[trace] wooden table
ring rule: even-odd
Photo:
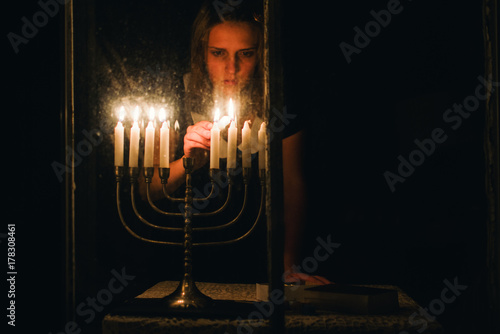
[[[142,307],[150,302],[154,303],[174,291],[178,283],[170,281],[165,281],[157,284],[130,302],[137,307],[129,307],[119,308],[103,318],[103,334],[176,333],[269,333],[268,321],[261,315],[269,309],[259,309],[256,297],[256,289],[254,284],[227,284],[198,282],[197,286],[205,294],[217,300],[235,301],[240,305],[246,306],[241,309],[240,315],[223,315],[219,314],[186,316],[177,314],[159,314],[154,308]],[[391,314],[379,315],[359,315],[317,310],[309,314],[288,311],[285,317],[287,333],[393,333],[397,334],[418,333],[443,333],[442,327],[435,321],[427,320],[420,306],[401,290],[393,286],[375,286],[390,288],[398,290],[399,310]],[[225,306],[231,308],[231,303]]]

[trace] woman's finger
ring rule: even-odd
[[[213,126],[213,123],[208,121],[199,121],[201,122],[197,122],[194,126],[197,126],[205,128],[206,130],[210,130]]]
[[[195,124],[188,127],[186,133],[184,137],[184,154],[189,157],[193,157],[201,152],[196,153],[196,150],[201,149],[205,151],[205,156],[207,150],[210,150],[211,129],[213,125],[211,122],[205,121],[200,121]]]
[[[202,137],[208,140],[210,139],[211,134],[210,129],[205,128],[207,127],[202,126],[197,123],[196,125],[189,126],[187,129],[186,135],[191,134],[197,134]]]
[[[198,147],[206,149],[210,149],[210,136],[208,139],[205,137],[196,132],[190,132],[185,135],[184,140],[184,145],[189,147],[191,146]]]

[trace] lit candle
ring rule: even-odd
[[[236,153],[237,133],[237,129],[235,125],[235,121],[232,121],[230,126],[228,130],[228,142],[227,163],[227,168],[236,168]]]
[[[210,156],[210,168],[215,169],[219,169],[219,151],[220,131],[218,125],[219,116],[220,112],[218,108],[217,107],[214,118],[213,126],[211,130]]]
[[[258,133],[258,137],[259,157],[259,169],[264,170],[262,169],[266,169],[266,165],[265,161],[266,155],[265,157],[266,151],[265,153],[266,143],[266,126],[265,122],[262,122]]]
[[[140,129],[138,124],[139,110],[137,106],[134,113],[134,122],[130,132],[130,144],[129,163],[129,167],[138,167],[139,146],[140,134]]]
[[[250,168],[251,166],[251,141],[250,143],[251,137],[251,130],[249,126],[249,121],[245,121],[242,131],[242,164],[243,168]]]
[[[154,114],[154,110],[152,107],[150,110],[149,116],[150,120],[146,129],[145,138],[144,162],[144,168],[150,167],[153,167],[154,149],[154,144],[155,130],[153,124]]]
[[[219,158],[227,158],[227,142],[222,138],[224,137],[220,136],[219,153]],[[221,131],[225,130],[228,125],[230,125],[231,120],[229,116],[225,115],[226,116],[222,116],[218,122],[218,127]]]
[[[169,168],[169,146],[170,128],[169,123],[166,119],[166,114],[164,109],[161,109],[159,115],[160,121],[164,120],[163,121],[162,126],[160,130],[160,168]]]
[[[228,130],[228,137],[227,164],[227,168],[236,168],[236,160],[237,134],[237,130],[235,117],[234,110],[234,104],[230,98],[228,109],[228,113],[230,118],[232,118],[231,124]]]
[[[125,112],[124,107],[121,107],[119,116],[119,120],[116,127],[115,128],[114,132],[115,144],[115,157],[114,155],[115,166],[123,166],[124,164],[124,128],[121,121],[122,121]]]

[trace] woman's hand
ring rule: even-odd
[[[195,170],[201,167],[206,164],[209,158],[210,143],[211,133],[210,131],[213,125],[212,122],[206,121],[200,121],[193,125],[188,127],[186,134],[184,137],[184,153],[185,157],[189,157],[194,159],[194,168]]]
[[[302,284],[307,283],[318,285],[320,285],[331,284],[332,282],[322,276],[310,275],[303,273],[298,273],[294,272],[296,273],[290,273],[284,277],[284,282],[287,283],[298,283]]]

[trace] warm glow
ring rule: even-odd
[[[179,131],[180,129],[180,127],[178,121],[176,120],[174,124],[174,129],[175,131]]]
[[[231,120],[235,120],[236,118],[235,119],[234,103],[231,97],[228,104],[228,114],[231,119]]]
[[[224,129],[226,126],[230,124],[231,120],[229,116],[225,115],[226,116],[221,117],[219,121],[218,120],[218,125],[220,129]]]
[[[136,122],[139,120],[140,112],[140,110],[138,106],[136,106],[133,113],[133,121]]]
[[[162,122],[166,120],[166,112],[164,108],[162,108],[159,110],[158,117],[160,122]]]
[[[155,110],[152,106],[149,110],[148,116],[150,121],[153,121],[155,117]]]
[[[214,122],[218,122],[220,117],[220,109],[218,108],[215,109],[214,118]]]
[[[124,106],[121,106],[118,112],[118,118],[121,123],[124,120],[126,112]]]

